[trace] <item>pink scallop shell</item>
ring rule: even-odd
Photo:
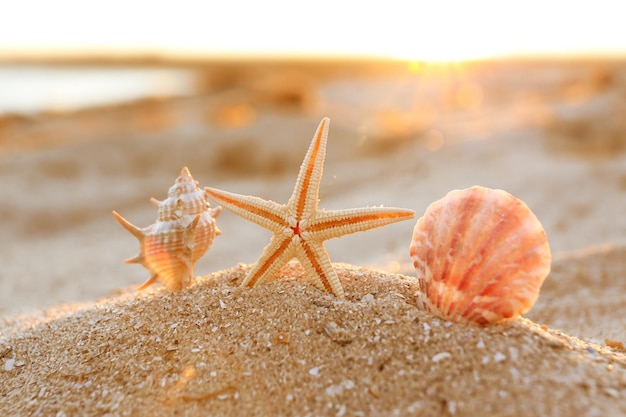
[[[215,237],[221,234],[214,221],[221,211],[221,207],[211,208],[205,192],[192,177],[186,166],[168,192],[168,197],[165,201],[150,200],[158,208],[157,222],[145,228],[139,228],[133,225],[116,212],[112,212],[120,224],[138,239],[140,246],[139,254],[133,258],[127,259],[125,263],[139,263],[149,270],[152,276],[138,288],[144,289],[158,280],[171,290],[179,290],[191,284],[193,277],[193,269],[196,262],[204,255],[211,245]]]
[[[450,321],[486,324],[516,317],[530,310],[538,297],[541,285],[550,271],[551,255],[545,231],[536,217],[524,203],[505,191],[475,186],[468,189],[451,191],[443,198],[431,204],[415,226],[410,251],[420,286],[419,301],[425,309]]]

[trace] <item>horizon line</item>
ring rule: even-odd
[[[304,62],[361,62],[366,61],[389,62],[450,63],[529,60],[549,61],[554,60],[585,60],[589,59],[618,60],[626,59],[626,51],[610,51],[526,52],[496,54],[458,59],[434,59],[415,57],[407,57],[379,54],[339,53],[245,52],[187,52],[144,50],[104,49],[88,49],[42,50],[34,49],[22,50],[0,48],[0,65],[23,64],[84,64],[88,63],[111,64],[138,63],[151,64],[197,64],[221,62],[253,61]]]

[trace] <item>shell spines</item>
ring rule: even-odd
[[[114,216],[121,225],[138,239],[140,247],[138,255],[125,261],[127,263],[139,263],[150,271],[151,275],[138,289],[143,289],[160,280],[169,290],[179,290],[191,284],[193,277],[193,269],[195,264],[209,249],[215,237],[221,234],[214,221],[221,211],[221,207],[211,208],[205,192],[193,178],[185,166],[173,186],[168,191],[168,196],[163,202],[151,197],[150,201],[157,209],[157,222],[143,229],[138,228],[114,211]]]

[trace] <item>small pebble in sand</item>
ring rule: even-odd
[[[538,297],[540,288],[550,270],[551,254],[545,231],[536,217],[524,203],[505,191],[476,186],[463,190],[454,190],[441,199],[431,204],[415,226],[410,249],[419,284],[418,302],[427,310],[452,322],[471,322],[484,325],[516,317],[530,310]]]
[[[447,401],[448,411],[450,415],[454,415],[456,412],[456,402],[454,401]]]
[[[286,345],[290,343],[290,333],[286,332],[277,332],[275,336],[274,340],[276,344],[281,344]]]
[[[13,370],[15,366],[15,359],[7,359],[4,364],[4,370],[8,372]]]
[[[374,300],[374,296],[371,294],[369,293],[362,297],[361,302],[366,303],[368,302],[372,302]]]
[[[331,321],[324,324],[323,327],[325,334],[334,342],[340,345],[346,345],[350,343],[354,340],[355,336],[353,332],[339,325],[335,321]]]
[[[624,351],[626,351],[626,348],[623,343],[619,341],[615,341],[607,338],[606,340],[605,338],[605,344],[610,347],[616,349]]]
[[[436,363],[444,359],[450,358],[453,356],[448,352],[440,352],[432,357],[432,361]]]

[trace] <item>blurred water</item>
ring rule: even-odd
[[[0,66],[0,114],[9,113],[34,113],[44,110],[72,110],[83,107],[121,102],[140,98],[192,94],[195,88],[195,76],[193,72],[185,69],[173,69],[130,67],[120,68],[56,66],[52,67],[40,66]]]

